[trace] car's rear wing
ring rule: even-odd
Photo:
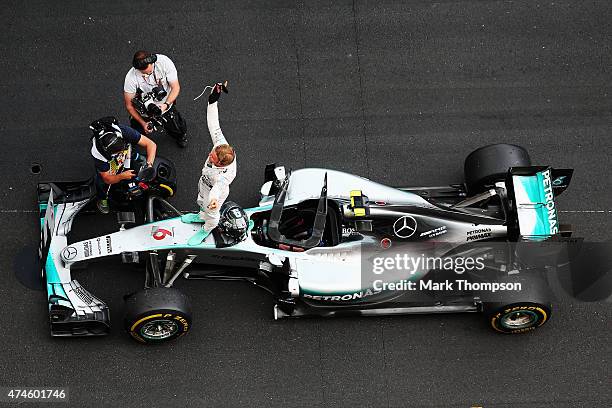
[[[509,211],[512,216],[509,223],[509,232],[513,233],[518,240],[543,240],[561,232],[556,205],[555,197],[562,193],[569,185],[573,173],[573,169],[554,169],[543,166],[533,166],[531,167],[515,167],[510,169],[507,178],[506,183],[510,205]]]
[[[41,240],[39,250],[42,271],[42,275],[46,281],[48,299],[51,334],[55,336],[90,335],[103,335],[108,333],[110,326],[109,313],[106,305],[86,290],[76,281],[71,279],[70,270],[62,260],[62,256],[69,257],[74,248],[67,245],[67,236],[70,231],[75,216],[91,199],[96,194],[92,181],[88,180],[83,182],[76,182],[40,183],[37,190],[39,211],[40,211]]]

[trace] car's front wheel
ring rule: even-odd
[[[176,288],[150,288],[133,294],[126,299],[126,312],[124,322],[126,330],[136,340],[142,343],[157,344],[175,339],[184,335],[190,330],[192,322],[190,305],[187,297]]]

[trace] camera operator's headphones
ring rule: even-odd
[[[113,117],[105,117],[91,123],[89,126],[93,133],[94,142],[97,150],[108,160],[112,160],[113,156],[127,149],[127,144],[123,137],[121,130],[118,125],[117,119]]]
[[[150,53],[143,58],[137,59],[135,56],[133,59],[132,64],[135,69],[142,70],[146,68],[149,64],[154,64],[157,60],[157,55],[155,54],[150,54]]]

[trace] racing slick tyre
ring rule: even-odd
[[[522,333],[534,330],[536,328],[541,326],[549,320],[552,312],[550,304],[544,304],[532,302],[519,302],[515,303],[507,304],[488,303],[484,305],[484,313],[489,323],[493,329],[501,333],[514,334]]]
[[[481,192],[485,190],[485,186],[490,185],[498,181],[503,181],[510,167],[531,166],[531,161],[527,151],[523,148],[519,146],[510,144],[493,144],[479,148],[468,155],[465,160],[464,167],[464,173],[465,181],[468,192],[473,193]]]
[[[527,332],[541,326],[551,318],[552,306],[550,300],[553,296],[544,276],[536,275],[536,271],[523,271],[520,278],[507,276],[501,278],[496,281],[505,285],[520,284],[520,290],[507,292],[502,295],[484,292],[478,294],[483,301],[483,312],[486,320],[495,331],[503,333],[515,334]]]
[[[157,344],[169,341],[185,335],[189,331],[192,321],[190,304],[188,298],[176,288],[150,288],[133,294],[126,299],[125,328],[134,339],[142,343]]]

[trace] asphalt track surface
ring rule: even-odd
[[[441,185],[462,181],[462,162],[471,149],[493,142],[517,143],[528,148],[534,162],[576,169],[574,181],[558,203],[564,222],[574,223],[577,234],[593,241],[609,240],[612,234],[611,154],[612,6],[609,1],[332,1],[262,1],[111,2],[2,1],[0,154],[1,296],[0,386],[69,387],[71,406],[200,406],[547,407],[611,407],[611,303],[562,302],[548,325],[526,336],[505,336],[492,333],[478,315],[457,315],[272,321],[272,300],[263,292],[240,283],[180,282],[176,285],[191,297],[196,319],[190,335],[168,346],[144,347],[129,339],[121,328],[122,295],[140,287],[143,278],[117,262],[104,263],[75,274],[85,287],[109,304],[115,327],[106,338],[52,339],[48,332],[45,294],[21,284],[38,239],[35,187],[39,180],[79,180],[91,174],[87,124],[108,113],[123,118],[122,85],[134,51],[143,48],[170,55],[178,67],[182,89],[179,106],[189,123],[190,146],[182,151],[166,138],[157,138],[159,153],[174,160],[181,178],[175,205],[184,210],[195,210],[198,173],[210,147],[203,100],[191,101],[208,83],[229,79],[231,94],[222,96],[220,112],[223,131],[238,150],[238,176],[231,188],[231,198],[247,207],[256,204],[265,162],[281,162],[293,168],[326,167],[349,171],[392,185]],[[74,228],[86,235],[95,227],[99,233],[113,230],[113,218],[87,214]],[[30,174],[34,162],[43,166],[40,175]]]

